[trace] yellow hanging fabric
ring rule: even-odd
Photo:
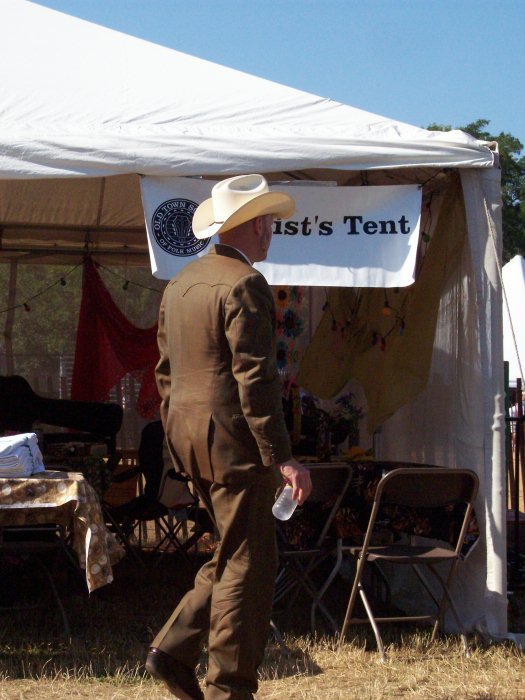
[[[458,177],[450,186],[443,202],[436,228],[415,283],[397,293],[389,290],[391,315],[384,315],[385,301],[385,289],[366,289],[362,290],[333,288],[330,293],[326,310],[310,344],[303,357],[297,378],[298,384],[318,398],[331,398],[342,390],[348,380],[354,378],[360,381],[366,395],[368,431],[372,433],[399,408],[414,398],[426,386],[431,362],[437,317],[441,298],[447,279],[459,263],[466,237],[466,222],[460,181]]]

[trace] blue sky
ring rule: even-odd
[[[525,147],[525,0],[37,0],[39,4],[187,53],[398,120],[425,127],[434,122],[458,127],[481,118],[489,120],[491,133],[508,132],[519,138]]]

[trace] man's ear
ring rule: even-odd
[[[264,233],[264,219],[261,215],[253,219],[253,224],[254,230],[258,238],[259,237]]]

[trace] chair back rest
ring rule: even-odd
[[[327,463],[325,464],[317,464],[305,465],[309,468],[312,485],[312,491],[308,499],[309,503],[325,503],[331,500],[342,496],[347,486],[352,473],[351,466],[335,463]]]
[[[312,483],[312,492],[304,505],[296,510],[290,521],[282,525],[277,525],[282,529],[289,532],[294,529],[294,525],[302,519],[308,527],[308,532],[303,531],[304,537],[300,548],[307,547],[319,548],[329,532],[336,514],[350,482],[352,474],[352,465],[333,463],[308,465]]]
[[[139,468],[144,480],[144,496],[151,501],[157,501],[169,509],[181,507],[195,503],[195,498],[188,487],[187,479],[175,472],[166,444],[164,429],[161,420],[156,420],[145,425],[142,430],[138,451],[138,458]]]
[[[414,508],[435,508],[449,506],[461,503],[472,504],[477,494],[479,482],[477,474],[471,470],[428,466],[422,467],[399,468],[387,473],[379,482],[375,496],[375,502]]]
[[[164,429],[160,420],[156,420],[145,425],[142,430],[138,451],[138,458],[139,466],[144,478],[144,492],[147,497],[155,501],[158,497],[165,469],[164,452]]]
[[[473,510],[473,504],[477,494],[479,481],[476,473],[471,470],[428,466],[416,466],[414,467],[401,467],[387,473],[378,482],[369,521],[362,548],[365,552],[372,541],[376,525],[376,521],[385,506],[395,509],[397,507],[417,510],[457,507],[462,511],[456,526],[447,535],[447,539],[455,550],[456,556],[460,556]],[[444,511],[442,516],[447,518]]]

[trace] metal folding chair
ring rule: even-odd
[[[438,632],[446,607],[449,606],[460,632],[466,654],[469,655],[468,644],[456,605],[452,597],[450,588],[462,551],[478,488],[478,477],[472,470],[425,466],[398,468],[385,474],[378,483],[364,540],[362,546],[350,546],[343,548],[356,559],[356,572],[340,636],[341,643],[350,625],[369,622],[373,630],[382,662],[387,660],[378,625],[379,623],[416,622],[429,622],[433,625],[432,642]],[[435,605],[435,613],[422,615],[398,615],[375,617],[366,593],[363,574],[367,564],[374,565],[385,582],[389,577],[381,570],[381,564],[387,562],[391,565],[410,566]],[[439,546],[414,543],[412,536],[409,542],[374,545],[374,537],[377,532],[377,525],[385,509],[390,512],[397,508],[417,509],[423,512],[438,508],[462,509],[459,525],[451,537],[450,547],[445,544]],[[423,573],[424,569],[429,571],[438,583],[441,594],[437,596]],[[354,614],[358,593],[368,617],[358,617]],[[445,579],[437,569],[437,564],[449,564],[448,574]]]
[[[352,469],[351,465],[339,463],[309,464],[313,488],[311,495],[301,508],[297,508],[289,521],[278,522],[277,533],[279,552],[279,566],[276,582],[274,600],[274,608],[285,599],[288,611],[301,593],[305,593],[311,600],[311,628],[315,627],[315,613],[318,608],[332,628],[337,632],[337,625],[322,599],[341,564],[341,558],[337,535],[333,531],[332,524],[351,479]],[[325,561],[330,561],[330,568],[328,574],[324,568],[322,575],[318,575],[319,568]],[[274,622],[272,628],[276,636],[278,631]]]

